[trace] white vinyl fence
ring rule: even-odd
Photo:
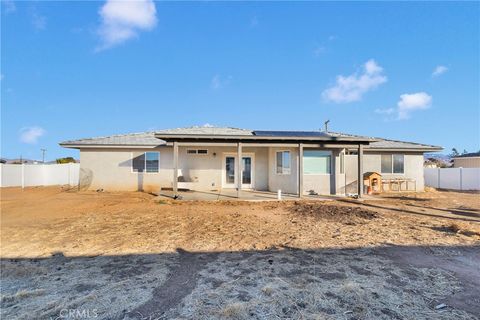
[[[80,164],[76,163],[69,163],[65,164],[0,164],[0,187],[18,187],[39,186],[62,185],[67,185],[76,186],[79,182],[79,178]]]
[[[480,190],[480,168],[424,168],[425,185],[428,186],[441,189],[466,190]]]

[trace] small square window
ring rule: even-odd
[[[279,174],[290,174],[291,172],[291,160],[290,151],[280,151],[276,152],[276,173]]]

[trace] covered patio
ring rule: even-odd
[[[238,199],[249,200],[277,200],[277,190],[282,190],[284,199],[296,199],[311,196],[307,194],[321,194],[324,200],[338,194],[347,195],[344,159],[346,150],[355,150],[357,160],[356,181],[358,196],[362,198],[363,188],[363,148],[372,141],[369,137],[338,136],[323,132],[255,131],[241,134],[202,134],[156,133],[155,137],[164,141],[166,145],[172,147],[172,169],[171,192],[165,196],[181,197],[185,199],[218,200]],[[322,162],[324,170],[312,171],[312,153]]]

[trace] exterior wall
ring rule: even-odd
[[[268,190],[275,192],[278,190],[282,190],[283,193],[298,194],[298,148],[293,148],[269,147],[268,172]],[[290,151],[291,157],[291,170],[290,174],[276,174],[276,151]]]
[[[461,168],[459,167],[466,168],[480,168],[480,157],[467,157],[463,158],[454,158],[454,165],[452,165],[456,168]]]
[[[376,172],[382,175],[382,178],[386,179],[403,178],[416,179],[416,191],[424,191],[424,185],[423,164],[424,160],[423,153],[387,152],[364,152],[364,153],[363,166],[365,172]],[[404,174],[389,174],[381,173],[381,154],[404,154]],[[358,170],[357,155],[348,155],[345,157],[346,183],[346,187],[347,193],[357,193],[357,174]]]
[[[154,149],[147,149],[143,150],[139,149],[80,149],[80,188],[95,190],[99,189],[125,191],[138,191],[143,190],[149,192],[158,191],[160,186],[171,186],[173,174],[172,167],[172,148],[161,147]],[[160,151],[160,168],[159,173],[137,173],[132,171],[132,158],[139,153],[146,151]]]
[[[100,189],[111,190],[137,191],[142,190],[149,192],[157,191],[163,187],[172,187],[173,171],[173,147],[160,147],[153,149],[82,149],[80,153],[81,168],[80,173],[80,185],[84,188],[94,190]],[[233,147],[183,147],[179,148],[179,176],[182,176],[185,183],[179,182],[179,188],[183,184],[194,190],[217,190],[221,188],[224,167],[223,158],[224,153],[231,153],[236,154],[237,149]],[[268,148],[253,148],[243,147],[242,153],[254,153],[254,189],[259,190],[268,190]],[[132,171],[132,158],[146,151],[160,151],[160,168],[158,173],[138,173]],[[208,149],[208,155],[187,155],[187,149]]]
[[[173,147],[160,147],[155,149],[82,149],[80,153],[80,187],[95,190],[95,189],[156,192],[163,187],[172,187],[173,171]],[[258,190],[275,192],[280,189],[285,193],[298,194],[298,148],[264,147],[245,147],[241,150],[245,154],[254,153],[254,189]],[[194,190],[221,190],[224,174],[224,153],[236,154],[236,147],[187,147],[181,146],[179,150],[179,175],[184,182],[179,182],[179,187],[185,186]],[[321,175],[304,175],[304,193],[308,194],[310,189],[319,194],[341,194],[357,192],[357,155],[345,155],[345,174],[340,173],[340,149],[334,149],[332,155],[331,174]],[[385,179],[401,177],[415,179],[417,190],[421,192],[424,188],[423,165],[423,153],[405,153],[405,174],[381,174]],[[137,173],[132,171],[132,158],[146,151],[160,151],[160,169],[158,173]],[[291,154],[291,170],[290,174],[281,175],[276,173],[276,151],[289,150]],[[364,172],[372,171],[381,173],[381,153],[371,152],[366,151],[364,155]],[[186,149],[208,149],[208,155],[187,155]]]
[[[304,194],[308,194],[312,191],[316,193],[324,195],[335,194],[339,193],[343,194],[342,190],[338,190],[340,186],[339,183],[344,180],[344,175],[340,173],[340,149],[335,149],[333,150],[328,150],[332,152],[331,166],[330,169],[331,174],[305,174],[303,180],[303,184]]]
[[[214,190],[222,188],[222,182],[224,178],[224,158],[225,154],[229,154],[236,155],[237,151],[237,147],[179,147],[179,176],[183,176],[186,182],[195,190]],[[242,147],[242,154],[247,155],[253,155],[253,185],[254,189],[264,191],[268,189],[268,152],[267,148],[255,147]],[[187,149],[208,149],[208,155],[187,155]]]

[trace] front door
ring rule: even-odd
[[[237,156],[232,154],[233,155],[225,155],[224,159],[223,178],[223,188],[236,188],[237,186],[236,166]],[[242,158],[242,166],[241,164],[242,172],[242,189],[253,189],[253,156],[249,155],[243,155]]]

